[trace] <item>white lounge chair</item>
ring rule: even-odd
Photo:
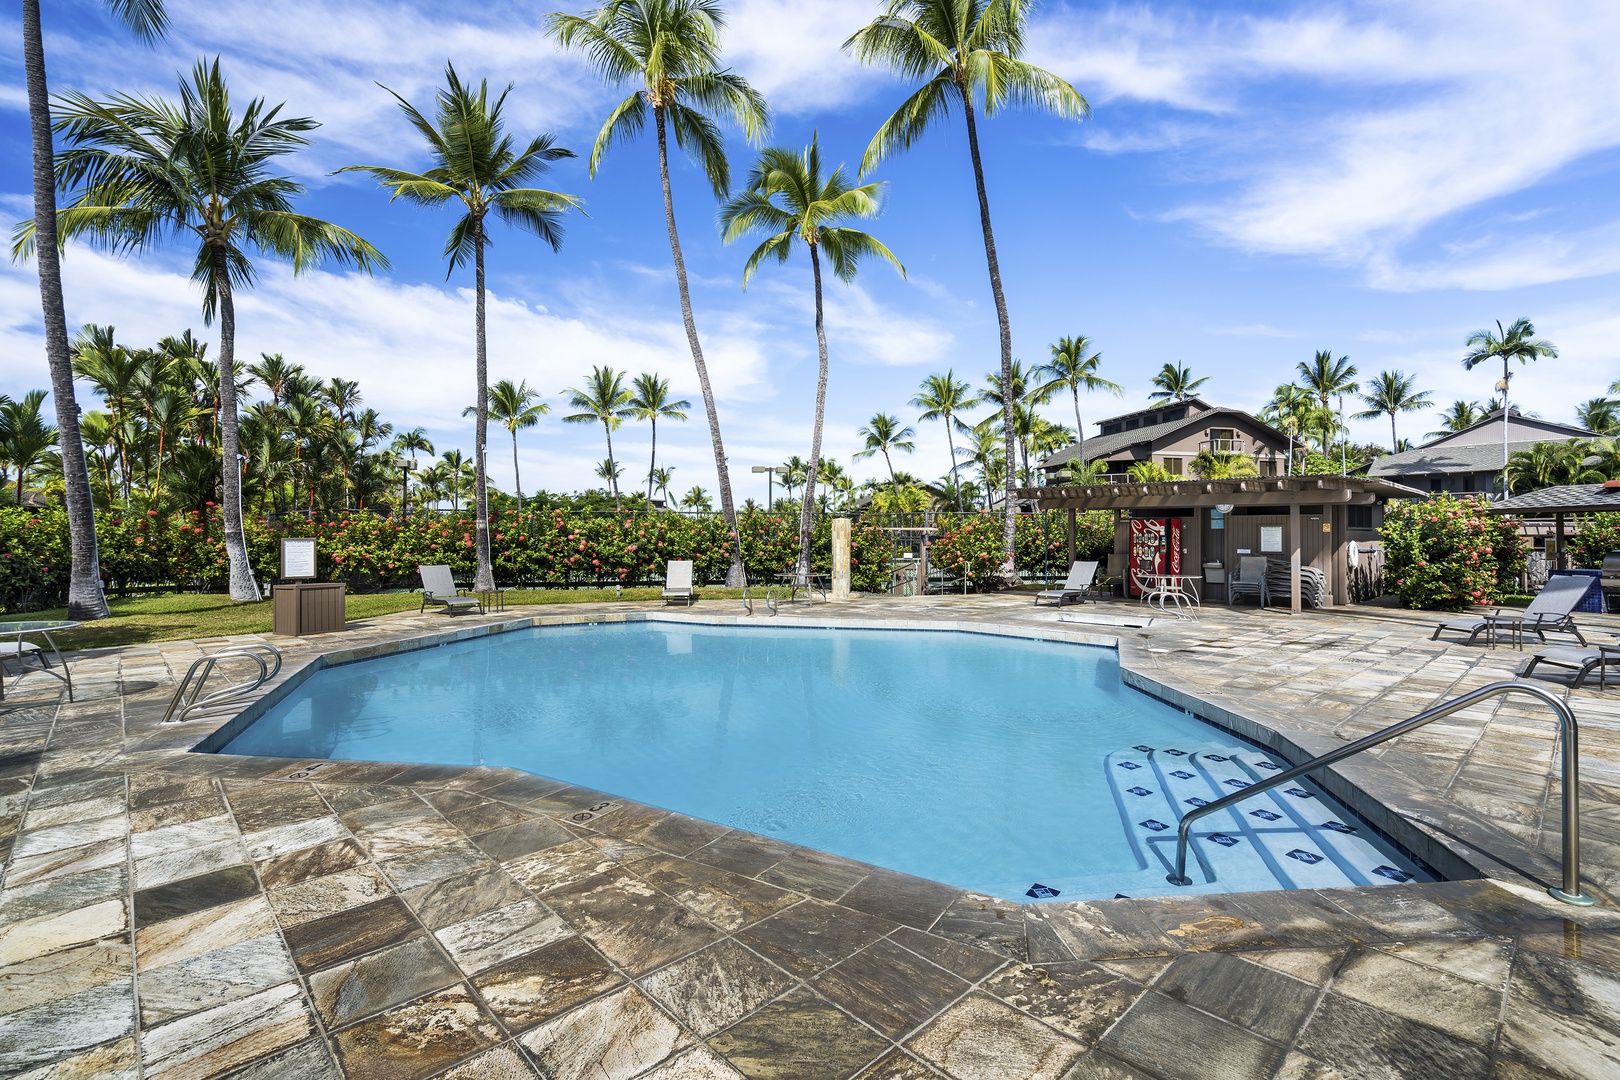
[[[693,575],[694,563],[690,560],[670,560],[667,565],[665,586],[662,590],[662,598],[665,604],[680,602],[688,606],[695,602],[696,597],[693,585]]]
[[[1095,561],[1075,561],[1062,588],[1039,591],[1035,596],[1035,606],[1047,601],[1060,606],[1070,602],[1083,602],[1088,596],[1093,586],[1099,564]]]
[[[454,583],[450,567],[442,565],[420,565],[418,569],[423,585],[422,603],[419,612],[424,610],[429,603],[441,605],[445,611],[453,616],[459,611],[474,609],[480,614],[484,613],[483,605],[476,597],[462,596]]]
[[[1575,576],[1556,576],[1551,578],[1525,609],[1515,614],[1512,609],[1497,608],[1487,617],[1473,616],[1443,621],[1434,630],[1430,640],[1436,640],[1442,632],[1464,633],[1469,644],[1493,622],[1499,630],[1505,628],[1534,633],[1544,643],[1546,632],[1563,632],[1572,634],[1583,647],[1587,642],[1573,621],[1573,611],[1583,600],[1592,584],[1589,578]]]

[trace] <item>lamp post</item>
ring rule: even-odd
[[[403,519],[408,511],[408,487],[409,475],[416,467],[415,461],[410,458],[401,457],[396,459],[395,464],[401,471],[401,481],[402,487],[399,517]]]
[[[776,466],[777,467],[756,465],[751,467],[751,471],[756,474],[763,473],[767,474],[768,486],[767,503],[765,508],[768,513],[774,504],[774,479],[779,475],[785,477],[787,473],[786,467]]]

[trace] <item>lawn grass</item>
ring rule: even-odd
[[[238,604],[221,594],[171,593],[109,600],[112,616],[54,636],[63,649],[86,649],[163,641],[271,633],[272,627],[271,601]],[[614,601],[659,601],[660,589],[656,587],[626,588],[618,595],[611,589],[507,590],[505,597],[508,608],[520,605],[559,605]],[[347,595],[346,618],[351,621],[420,608],[420,594],[397,592]],[[9,615],[1,621],[67,619],[66,608]],[[742,591],[704,587],[699,596],[711,600],[738,600]]]

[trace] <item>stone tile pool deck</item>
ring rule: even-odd
[[[229,757],[189,753],[222,719],[158,725],[177,678],[214,640],[102,650],[73,658],[79,702],[65,703],[46,679],[29,679],[0,706],[0,1076],[41,1077],[462,1077],[1107,1078],[1605,1077],[1620,1069],[1620,694],[1591,687],[1569,693],[1582,725],[1583,865],[1596,908],[1561,906],[1541,890],[1557,882],[1559,807],[1552,720],[1528,701],[1498,701],[1430,726],[1342,767],[1335,791],[1435,865],[1473,865],[1488,878],[1370,888],[1016,905],[505,769]],[[1514,671],[1525,653],[1426,641],[1432,618],[1363,607],[1302,616],[1211,608],[1200,621],[1127,629],[1069,624],[1015,596],[868,600],[782,615],[779,620],[991,624],[1020,633],[1117,635],[1127,679],[1294,756],[1319,752]],[[551,614],[537,609],[489,617],[388,616],[310,641],[276,639],[288,657],[281,683],[319,655]],[[565,620],[648,610],[642,604],[570,608]],[[696,606],[694,619],[738,616],[736,603]],[[1620,620],[1592,615],[1581,624],[1606,635]],[[1084,613],[1137,614],[1135,606],[1101,605]]]

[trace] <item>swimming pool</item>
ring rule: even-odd
[[[1084,898],[1409,880],[1422,872],[1316,788],[1259,796],[1239,812],[1200,821],[1198,853],[1216,878],[1178,891],[1164,882],[1178,810],[1235,789],[1277,763],[1225,732],[1122,684],[1111,649],[959,632],[742,627],[651,621],[527,629],[318,671],[226,745],[228,753],[515,767],[622,797],[1004,898]]]

